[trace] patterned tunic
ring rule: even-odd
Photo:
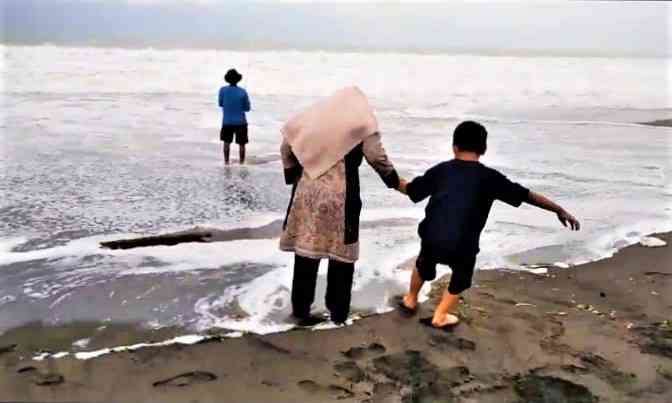
[[[280,250],[294,252],[301,256],[317,259],[325,258],[353,264],[359,258],[359,246],[358,237],[361,206],[358,169],[363,159],[379,174],[389,188],[398,188],[399,178],[382,145],[380,134],[377,133],[369,137],[320,177],[313,179],[303,172],[289,145],[283,141],[281,152],[286,182],[293,185],[292,195],[280,241]]]

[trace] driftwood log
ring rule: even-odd
[[[246,239],[270,239],[278,237],[282,230],[282,220],[276,220],[269,224],[260,227],[246,228],[241,228],[229,230],[221,230],[214,228],[195,227],[189,230],[167,234],[109,241],[100,243],[100,247],[111,249],[125,249],[163,245],[171,246],[182,243],[197,242],[213,242],[230,241]]]
[[[99,246],[109,249],[127,249],[141,247],[146,247],[163,245],[170,246],[182,243],[197,242],[219,242],[241,240],[264,239],[272,239],[277,238],[281,235],[283,222],[282,220],[276,220],[263,226],[257,227],[240,228],[228,230],[222,230],[214,228],[200,227],[195,227],[189,230],[166,234],[101,242]],[[386,219],[364,222],[362,222],[360,228],[365,229],[373,229],[381,226],[390,227],[412,225],[416,223],[416,219],[406,218],[399,218],[397,219]]]

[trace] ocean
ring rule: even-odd
[[[496,202],[482,237],[478,267],[523,269],[530,264],[575,264],[603,258],[653,232],[672,230],[672,192],[669,128],[645,126],[638,123],[672,117],[669,59],[380,53],[127,49],[44,46],[24,47],[2,45],[0,139],[0,332],[35,321],[56,325],[78,321],[134,322],[153,328],[180,326],[199,331],[218,328],[265,333],[290,329],[290,290],[293,255],[277,251],[277,240],[244,235],[226,242],[196,243],[117,250],[101,249],[98,242],[181,231],[199,226],[228,230],[263,226],[283,218],[291,190],[283,182],[279,153],[281,124],[301,108],[343,86],[358,85],[376,108],[386,150],[401,175],[410,179],[451,155],[451,132],[460,121],[473,118],[489,130],[489,150],[482,161],[524,185],[553,198],[579,218],[584,226],[579,233],[565,230],[554,216],[527,205],[517,209]],[[388,190],[368,165],[361,166],[363,201],[361,256],[356,269],[352,312],[371,313],[389,311],[388,298],[404,291],[410,274],[398,267],[418,252],[417,222],[423,215],[424,203],[415,205],[398,193]],[[232,66],[241,71],[251,97],[249,166],[224,168],[218,131],[222,115],[215,101],[225,71]],[[320,272],[315,310],[323,311],[325,272]]]

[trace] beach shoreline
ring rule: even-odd
[[[641,124],[650,126],[661,127],[672,127],[672,119],[658,119],[660,120],[656,120],[647,122],[642,122]]]
[[[82,361],[72,356],[34,360],[36,346],[56,352],[95,331],[97,324],[78,324],[78,330],[35,326],[0,335],[0,395],[5,399],[20,401],[140,401],[325,402],[329,401],[366,402],[448,401],[461,402],[535,401],[533,396],[565,396],[569,402],[599,401],[658,402],[672,400],[672,268],[671,233],[653,235],[669,243],[666,247],[648,248],[638,245],[626,247],[610,258],[567,269],[549,267],[546,274],[499,270],[478,271],[473,289],[466,293],[460,309],[464,322],[450,334],[418,325],[417,318],[429,315],[444,278],[434,283],[433,298],[423,305],[416,319],[404,317],[397,311],[365,318],[347,327],[324,331],[301,329],[263,336],[247,334],[237,338],[217,337],[228,332],[214,330],[210,337],[191,345],[177,344],[113,353]],[[133,326],[108,324],[108,339],[91,340],[85,350],[89,351],[105,345],[130,345],[141,342],[166,340],[177,336],[183,328],[136,331]]]

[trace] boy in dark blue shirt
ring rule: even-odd
[[[516,207],[525,202],[555,213],[562,224],[572,230],[578,230],[581,226],[576,219],[561,207],[547,198],[511,181],[499,172],[480,163],[479,159],[486,151],[487,132],[483,126],[475,122],[467,121],[458,125],[454,132],[453,141],[454,159],[440,163],[409,183],[402,182],[400,188],[416,203],[430,196],[425,217],[419,225],[419,234],[421,238],[421,249],[411,279],[409,292],[399,304],[403,310],[413,314],[417,308],[419,290],[425,282],[436,278],[436,264],[446,264],[453,270],[450,283],[434,313],[430,324],[437,328],[452,327],[460,321],[454,313],[459,301],[459,294],[470,288],[476,257],[479,251],[479,239],[494,200],[499,200]]]

